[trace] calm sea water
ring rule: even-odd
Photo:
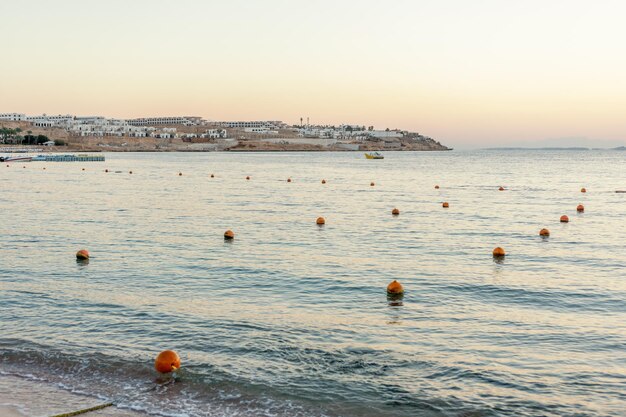
[[[626,187],[626,152],[592,151],[479,151],[439,153],[388,153],[382,161],[365,160],[362,153],[300,153],[106,154],[106,163],[31,163],[0,167],[0,373],[39,379],[78,392],[116,401],[117,405],[163,416],[614,416],[626,414],[626,195],[613,192]],[[179,351],[184,365],[174,381],[159,377],[153,369],[153,358],[164,348]],[[401,302],[386,299],[385,286],[394,278],[404,285],[406,293]],[[78,264],[73,256],[79,248],[88,248],[93,256],[88,264]],[[504,246],[508,257],[496,263],[490,254],[495,246]],[[237,233],[233,243],[222,240],[226,228]],[[543,226],[553,233],[547,240],[537,236]],[[327,218],[324,228],[314,224],[318,215]],[[569,224],[558,223],[562,213],[570,216]],[[587,210],[579,215],[575,207],[582,202]],[[390,215],[393,207],[401,209],[400,217]]]

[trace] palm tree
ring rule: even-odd
[[[2,127],[0,127],[0,136],[2,137],[3,141],[3,143],[6,143],[6,141],[10,136],[14,136],[16,134],[16,130],[8,128]]]
[[[21,145],[23,144],[23,140],[24,140],[23,136],[22,136],[18,134],[22,132],[22,129],[18,127],[19,128],[14,129],[14,141],[19,140]]]

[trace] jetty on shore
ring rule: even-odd
[[[96,155],[80,154],[76,155],[72,154],[42,154],[32,158],[32,161],[57,162],[101,162],[105,161],[105,155]]]

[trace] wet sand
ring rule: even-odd
[[[22,414],[17,408],[9,406],[4,406],[0,405],[0,415],[6,417],[22,417],[26,416],[26,414]]]
[[[0,417],[46,417],[75,411],[96,406],[108,402],[97,398],[72,393],[50,384],[13,376],[0,375]],[[91,417],[146,417],[146,414],[129,410],[125,410],[112,406],[80,415]]]

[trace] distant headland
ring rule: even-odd
[[[117,152],[132,151],[332,151],[439,151],[452,150],[432,138],[419,133],[398,129],[377,130],[372,126],[350,125],[317,125],[305,123],[300,118],[300,124],[290,125],[281,121],[210,121],[196,116],[152,117],[129,119],[117,119],[100,116],[53,115],[39,115],[31,116],[19,113],[0,113],[0,143],[14,145],[46,145],[51,150],[101,151]]]

